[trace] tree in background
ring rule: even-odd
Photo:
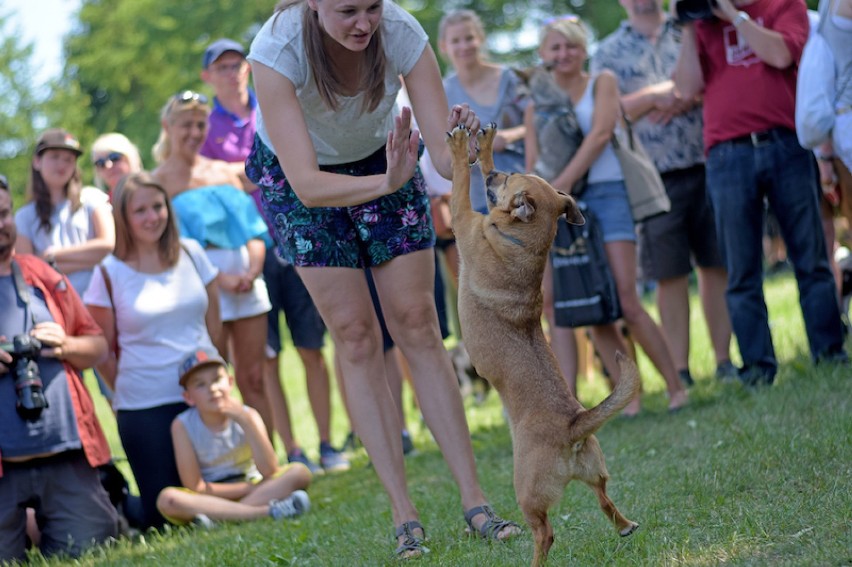
[[[28,64],[33,49],[14,39],[21,34],[7,33],[6,19],[0,14],[0,94],[0,167],[19,191],[27,173],[31,149],[39,130],[49,126],[62,126],[75,133],[86,147],[100,132],[121,131],[139,146],[147,167],[154,166],[149,150],[159,133],[159,110],[170,96],[185,89],[206,90],[199,76],[202,53],[211,40],[226,36],[248,45],[263,22],[270,16],[277,0],[185,0],[177,3],[170,0],[82,0],[75,27],[65,39],[65,67],[63,75],[47,87],[50,95],[40,100],[31,82]],[[491,45],[493,60],[523,66],[535,63],[536,34],[541,21],[553,15],[576,13],[589,23],[598,38],[612,32],[625,16],[617,0],[431,0],[397,0],[421,22],[436,48],[438,22],[445,12],[458,8],[470,8],[479,14],[494,41]],[[84,179],[91,179],[89,159],[83,159]],[[813,9],[818,0],[808,0]]]

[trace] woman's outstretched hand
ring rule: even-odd
[[[457,126],[463,125],[471,132],[469,153],[470,151],[470,161],[473,162],[478,158],[478,150],[476,146],[476,135],[480,128],[480,121],[473,110],[469,108],[468,104],[462,104],[451,106],[447,122],[447,131],[450,132]]]
[[[386,178],[388,193],[392,193],[402,187],[407,181],[413,177],[418,160],[419,131],[411,128],[411,108],[403,107],[401,113],[394,118],[394,129],[388,135],[386,146],[387,169]]]

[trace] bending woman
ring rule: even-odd
[[[411,112],[407,107],[394,118],[394,103],[403,75],[426,144],[440,173],[449,178],[451,171],[450,157],[444,132],[460,122],[477,131],[480,121],[465,105],[448,109],[435,56],[419,23],[395,4],[379,0],[313,0],[281,2],[255,38],[248,58],[252,65],[259,103],[256,143],[246,165],[249,178],[262,188],[264,209],[272,222],[281,255],[295,265],[329,329],[339,353],[344,388],[355,427],[390,498],[398,543],[398,557],[422,555],[424,533],[405,483],[399,418],[386,381],[379,327],[362,269],[370,267],[390,333],[410,364],[415,389],[424,416],[458,484],[468,525],[478,534],[500,540],[520,532],[517,526],[496,516],[487,505],[477,479],[467,424],[452,364],[441,340],[434,300],[434,234],[427,199],[417,167],[419,136],[410,130]]]
[[[264,392],[264,367],[267,324],[266,314],[271,308],[265,283],[261,277],[266,249],[267,228],[252,199],[243,192],[241,181],[230,164],[202,156],[199,152],[207,136],[209,108],[206,96],[186,90],[170,98],[161,113],[161,129],[160,138],[153,151],[159,166],[152,172],[171,197],[181,235],[200,242],[213,266],[218,267],[219,303],[224,332],[219,345],[223,356],[229,352],[237,385],[245,403],[259,411],[269,432],[273,430],[271,411]]]
[[[218,336],[220,327],[216,271],[196,242],[188,239],[180,241],[168,194],[149,173],[141,172],[128,175],[119,182],[113,193],[114,215],[117,238],[115,252],[103,261],[101,270],[95,270],[84,300],[93,317],[103,330],[110,346],[109,358],[97,368],[115,394],[113,401],[119,434],[140,493],[144,515],[143,525],[158,527],[165,523],[156,506],[156,497],[163,488],[180,484],[169,427],[176,415],[187,409],[178,380],[179,365],[186,353],[198,348],[212,348],[211,336]]]

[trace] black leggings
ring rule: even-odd
[[[160,528],[167,522],[156,509],[156,500],[160,491],[167,486],[181,486],[175,460],[170,428],[173,418],[189,407],[182,402],[140,410],[118,410],[117,415],[117,422],[120,438],[139,490],[143,512],[143,528],[153,527]]]

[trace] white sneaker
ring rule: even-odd
[[[307,493],[303,490],[296,490],[286,498],[281,500],[271,500],[269,503],[269,513],[274,519],[279,520],[287,518],[295,518],[307,512],[310,508],[310,501]]]

